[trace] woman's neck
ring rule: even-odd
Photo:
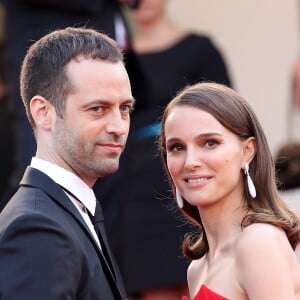
[[[226,204],[220,205],[220,203],[214,207],[210,207],[204,208],[199,210],[201,217],[202,223],[207,237],[209,248],[210,249],[208,255],[210,258],[214,257],[217,252],[223,251],[229,247],[235,242],[242,230],[241,223],[247,212],[239,200],[235,203],[231,200],[231,202]]]
[[[183,30],[169,21],[164,19],[160,19],[155,22],[149,23],[140,24],[137,28],[136,33],[133,39],[133,46],[135,51],[139,53],[154,51],[158,51],[166,49],[170,47],[183,37],[187,33]]]

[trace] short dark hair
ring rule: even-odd
[[[65,68],[70,61],[82,56],[89,59],[99,59],[112,62],[116,62],[123,61],[123,55],[121,50],[117,43],[106,35],[99,32],[93,29],[68,27],[54,31],[46,35],[36,42],[29,48],[22,64],[20,82],[21,96],[24,103],[29,121],[34,129],[35,125],[29,108],[30,100],[36,95],[42,96],[54,105],[56,111],[59,117],[63,117],[66,97],[72,90],[72,84],[67,76]]]

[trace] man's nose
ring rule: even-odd
[[[106,131],[111,134],[115,134],[120,136],[124,135],[128,135],[129,127],[129,119],[125,118],[122,116],[120,111],[114,111],[116,112],[112,112],[108,117],[107,123],[106,126]]]

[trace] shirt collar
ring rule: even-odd
[[[36,157],[32,157],[31,164],[30,166],[34,168],[39,170],[47,175],[54,181],[61,186],[72,193],[75,197],[79,199],[82,204],[87,208],[89,212],[93,215],[95,214],[96,202],[96,198],[93,190],[84,182],[77,176],[73,173],[61,167],[50,162]]]

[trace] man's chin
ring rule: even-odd
[[[101,168],[100,168],[98,173],[98,177],[104,177],[110,175],[114,173],[118,170],[119,166],[119,161],[115,162],[114,162],[102,164]]]

